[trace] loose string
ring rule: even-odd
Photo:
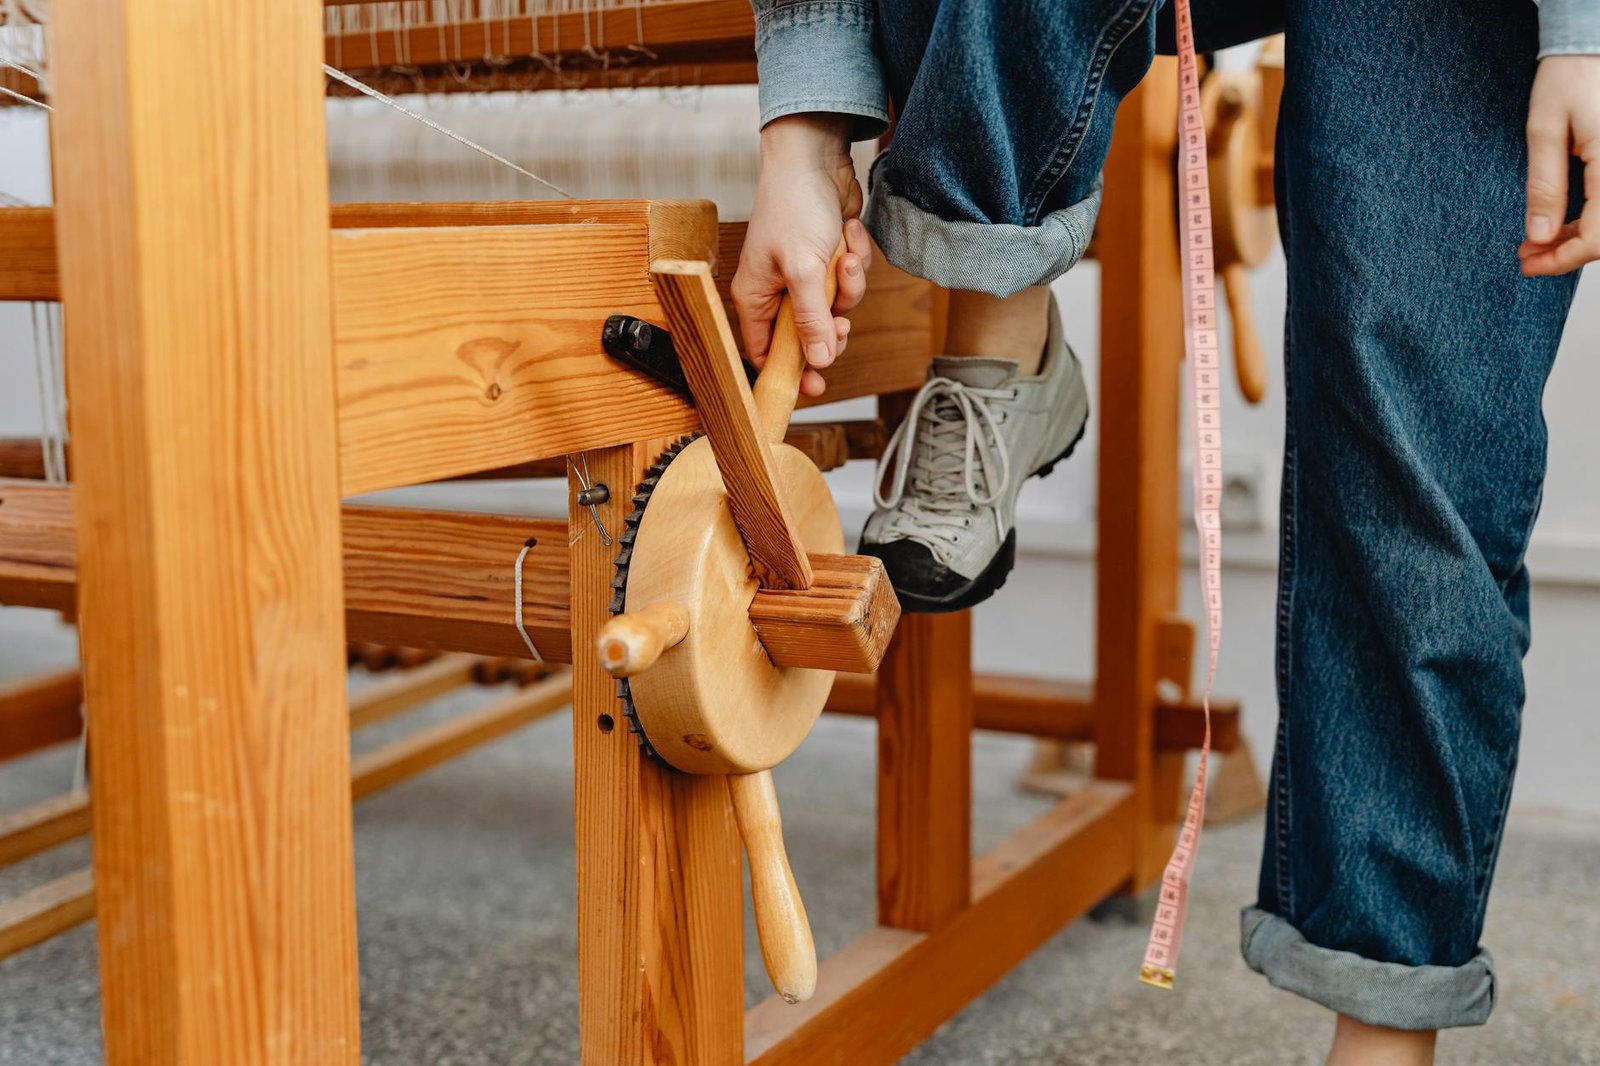
[[[325,64],[323,69],[328,76],[447,137],[494,161],[532,180],[567,199],[578,199],[575,195],[495,152],[406,107],[393,98],[361,82],[340,70]]]
[[[523,588],[523,566],[526,556],[536,545],[536,540],[530,538],[519,552],[514,565],[514,620],[516,628],[535,661],[543,664],[544,660],[524,625]]]

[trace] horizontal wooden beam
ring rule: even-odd
[[[896,1061],[1070,921],[1082,915],[1125,882],[1133,870],[1135,805],[1130,789],[1122,784],[1095,781],[1087,789],[1061,802],[978,860],[973,867],[970,904],[933,934],[881,928],[869,932],[822,963],[815,998],[794,1006],[772,997],[747,1012],[745,1051],[752,1066],[810,1066],[817,1063],[888,1064]]]
[[[754,20],[749,4],[740,0],[678,0],[667,2],[605,5],[511,18],[464,18],[444,22],[382,23],[380,29],[368,21],[326,37],[326,62],[346,70],[392,67],[426,68],[485,60],[541,59],[564,67],[575,66],[574,77],[585,68],[649,66],[662,63],[742,60],[754,65]]]
[[[557,663],[572,662],[566,521],[460,512],[346,506],[342,512],[347,633],[353,641],[518,658],[531,658],[515,623],[516,562],[522,551],[523,623],[543,659]],[[0,481],[0,602],[73,611],[76,585],[72,487],[29,481]],[[847,561],[830,581],[831,593],[801,610],[792,603],[767,603],[774,591],[758,591],[751,615],[777,628],[769,652],[780,666],[817,666],[815,649],[788,637],[794,619],[813,630],[835,625],[837,668],[872,665],[878,635],[892,625],[885,583],[871,581],[870,565]]]
[[[92,827],[87,792],[75,792],[52,797],[11,813],[0,816],[0,866],[10,865],[88,833]]]
[[[515,563],[524,545],[532,544],[522,564],[524,625],[545,660],[571,662],[566,522],[522,517],[348,506],[343,515],[347,625],[351,639],[479,654],[530,657],[514,623]],[[24,481],[0,481],[0,602],[73,611],[76,588],[72,487]]]
[[[0,903],[0,961],[77,926],[94,917],[95,899],[92,870],[82,869],[39,886],[12,900]]]
[[[974,675],[975,728],[1074,742],[1092,741],[1096,711],[1093,686],[1082,682],[982,673]],[[1181,751],[1199,749],[1204,733],[1204,714],[1198,700],[1162,701],[1156,707],[1155,741],[1158,751]],[[876,715],[875,678],[861,674],[841,674],[837,679],[826,709],[830,712],[869,717]],[[1221,753],[1233,751],[1239,743],[1240,703],[1231,699],[1213,699],[1211,708],[1212,750]]]
[[[346,495],[446,478],[639,439],[672,436],[698,428],[698,418],[683,398],[610,360],[598,345],[602,323],[613,312],[664,322],[647,266],[658,258],[697,258],[727,264],[716,280],[726,305],[745,224],[718,226],[710,203],[636,200],[341,205],[332,211],[335,353],[340,409],[341,486]],[[875,269],[872,293],[854,313],[850,349],[829,372],[825,402],[916,387],[924,377],[931,341],[931,286],[883,263]],[[0,300],[58,300],[53,212],[47,208],[0,208]]]
[[[571,703],[571,673],[562,671],[477,711],[469,712],[425,728],[351,760],[351,798],[355,802],[502,737]],[[0,961],[94,918],[95,898],[92,870],[84,869],[48,883],[0,905]],[[88,811],[87,798],[79,798],[86,816]]]
[[[0,762],[12,759],[76,738],[82,730],[81,706],[83,698],[82,680],[77,669],[71,668],[0,684]]]

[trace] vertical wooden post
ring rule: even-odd
[[[936,931],[970,902],[971,860],[971,736],[973,725],[970,611],[951,615],[904,615],[877,675],[878,733],[877,868],[879,925],[924,931]]]
[[[878,674],[875,689],[878,726],[877,851],[878,924],[921,931],[938,929],[970,902],[971,864],[971,734],[974,720],[970,611],[951,615],[903,615]],[[931,353],[943,351],[947,323],[948,291],[933,289]],[[904,416],[911,393],[879,397],[879,415],[890,429]]]
[[[60,260],[72,394],[82,640],[87,701],[94,715],[94,841],[105,1045],[109,1064],[198,1066],[359,1062],[358,1018],[323,107],[321,5],[314,0],[257,5],[221,0],[62,0],[52,5]]]
[[[741,853],[726,786],[722,777],[686,775],[643,755],[624,718],[614,679],[599,668],[593,642],[608,614],[616,546],[604,544],[589,512],[573,500],[570,512],[571,583],[581,1058],[589,1066],[654,1066],[658,1064],[721,1066],[743,1063],[742,896]],[[588,454],[588,474],[611,490],[611,502],[599,508],[606,529],[620,535],[632,490],[659,449],[638,443]]]
[[[1158,625],[1176,608],[1179,573],[1179,402],[1183,352],[1181,295],[1172,158],[1176,143],[1175,61],[1159,57],[1141,85],[1123,101],[1105,168],[1106,194],[1095,237],[1101,271],[1100,425],[1098,507],[1096,733],[1096,775],[1133,782],[1142,805],[1134,889],[1156,880],[1170,852],[1177,813],[1183,761],[1181,754],[1157,754],[1154,749],[1154,713],[1161,666],[1157,647]]]

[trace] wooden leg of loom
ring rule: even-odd
[[[1096,776],[1132,783],[1139,806],[1135,871],[1129,888],[1138,891],[1158,879],[1173,845],[1184,761],[1183,753],[1158,751],[1154,742],[1155,710],[1162,667],[1159,640],[1162,621],[1176,610],[1179,573],[1179,390],[1182,354],[1181,288],[1177,242],[1172,217],[1175,190],[1171,160],[1176,138],[1170,103],[1176,90],[1173,61],[1158,58],[1145,80],[1122,104],[1105,170],[1107,194],[1098,224],[1096,242],[1102,275],[1097,588]]]
[[[936,931],[969,904],[971,883],[971,735],[973,724],[970,611],[949,615],[904,615],[877,675],[878,729],[878,921],[881,926],[922,931]]]
[[[742,897],[741,852],[723,778],[682,774],[643,754],[615,696],[616,681],[601,670],[590,649],[608,613],[616,547],[603,544],[589,512],[574,502],[571,508],[571,604],[574,653],[573,681],[581,1058],[588,1066],[650,1066],[661,1063],[727,1066],[743,1062]],[[643,443],[588,454],[591,478],[611,488],[611,502],[599,508],[606,528],[619,534],[632,490],[660,449]]]
[[[320,4],[73,0],[53,6],[59,244],[73,415],[82,640],[86,696],[94,717],[94,849],[105,1054],[110,1065],[194,1066],[358,1063],[359,1044],[338,486]],[[260,48],[282,66],[268,79],[252,60]]]

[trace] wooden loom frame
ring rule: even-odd
[[[680,774],[648,759],[615,720],[614,684],[584,651],[606,614],[613,555],[575,501],[567,523],[339,510],[340,496],[579,452],[614,498],[600,510],[612,530],[661,440],[696,424],[686,405],[590,355],[563,359],[557,375],[490,342],[534,319],[549,345],[566,353],[611,310],[661,320],[646,268],[658,256],[710,258],[739,236],[698,206],[652,202],[336,208],[330,237],[322,143],[321,26],[310,5],[187,4],[187,19],[154,0],[121,0],[112,11],[82,1],[57,4],[58,217],[12,215],[0,229],[0,298],[61,299],[68,304],[76,492],[6,486],[0,587],[7,601],[76,608],[83,623],[85,690],[96,719],[93,811],[107,1061],[115,1064],[356,1062],[359,1049],[341,621],[360,638],[502,655],[522,652],[509,613],[509,559],[531,534],[529,631],[550,658],[573,662],[580,1014],[583,1061],[606,1066],[893,1062],[1070,920],[1113,892],[1142,890],[1157,878],[1173,841],[1184,751],[1196,740],[1197,708],[1156,691],[1163,680],[1188,690],[1193,629],[1177,618],[1180,323],[1172,179],[1174,67],[1162,59],[1121,108],[1096,244],[1103,271],[1096,681],[1088,687],[971,676],[969,615],[906,618],[875,683],[845,680],[832,708],[878,718],[878,927],[823,963],[817,998],[798,1007],[771,1000],[743,1011],[740,851],[721,782]],[[970,732],[978,726],[1097,742],[1096,779],[975,862],[970,861]],[[832,380],[836,397],[914,388],[936,343],[929,290],[879,276],[883,357],[866,367],[867,329]],[[271,52],[288,78],[262,79],[248,59]],[[194,84],[208,85],[208,107],[189,107]]]

